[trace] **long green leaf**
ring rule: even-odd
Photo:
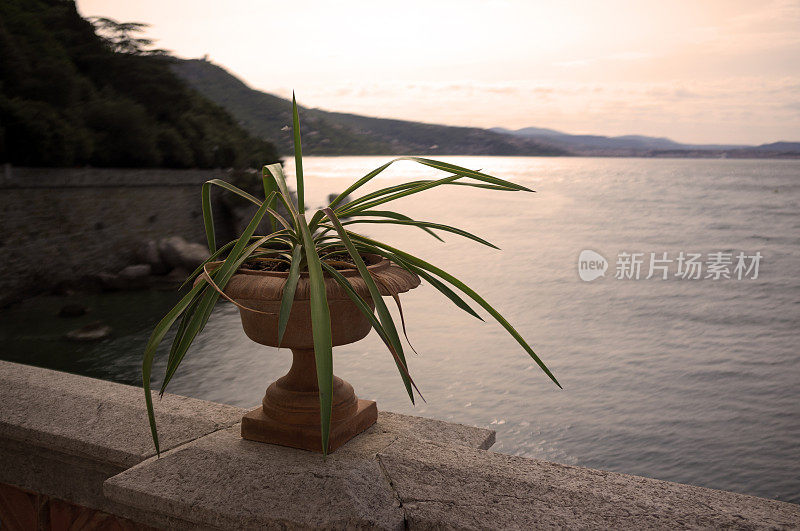
[[[401,157],[397,160],[410,160],[437,169],[463,175],[487,183],[512,188],[521,191],[533,192],[533,190],[527,187],[477,171],[468,169],[460,166],[440,161],[419,157],[408,156],[406,157]]]
[[[404,373],[409,380],[416,391],[425,402],[425,399],[408,372],[406,367],[400,361],[398,355],[393,348],[386,332],[380,322],[375,316],[372,309],[360,295],[354,289],[348,279],[331,266],[322,262],[323,267],[337,282],[345,291],[349,297],[358,307],[362,313],[369,321],[394,358],[396,363]]]
[[[329,206],[329,208],[335,208],[341,201],[382,172],[392,164],[399,161],[406,160],[412,161],[437,169],[451,172],[470,177],[491,184],[501,187],[521,191],[534,191],[524,186],[491,176],[478,171],[472,170],[452,164],[419,157],[404,156],[394,159],[375,169],[357,181],[336,197]]]
[[[343,225],[360,224],[384,224],[407,225],[423,228],[431,228],[459,235],[495,249],[499,249],[497,246],[473,234],[458,228],[442,224],[422,221],[395,219],[391,220],[363,220],[358,219],[344,222]]]
[[[324,262],[320,262],[324,270],[330,274],[345,291],[351,300],[358,306],[360,310],[369,320],[371,324],[388,348],[392,349],[385,331],[383,327],[375,316],[374,311],[366,302],[355,290],[349,280],[333,267]]]
[[[265,199],[273,193],[278,193],[277,186],[270,172],[264,167],[262,170],[262,184],[264,191]],[[276,218],[270,214],[269,219],[270,232],[275,232],[276,228]],[[275,210],[277,200],[273,195],[273,198],[270,202],[269,207]]]
[[[309,275],[310,304],[313,338],[320,404],[321,440],[323,455],[327,455],[329,445],[330,427],[332,411],[333,365],[332,354],[332,336],[325,281],[320,260],[315,247],[313,236],[305,218],[304,192],[300,127],[296,100],[293,92],[293,126],[298,202],[297,208],[290,208],[302,243]],[[281,166],[272,164],[266,167],[274,177],[282,195],[290,197]]]
[[[371,180],[395,162],[403,160],[413,161],[436,169],[453,172],[465,176],[493,185],[505,190],[526,191],[532,192],[534,191],[524,186],[491,176],[478,171],[471,170],[456,165],[419,157],[411,157],[407,156],[397,158],[390,161],[370,172],[338,195],[330,204],[329,208],[336,208],[342,201],[356,190]],[[321,211],[315,214],[310,223],[311,228],[314,229],[323,216]]]
[[[213,254],[216,250],[216,240],[215,231],[210,193],[210,185],[204,184],[201,189],[201,194],[202,212],[204,223],[204,227],[208,244],[209,252]]]
[[[426,271],[411,264],[407,264],[401,262],[405,266],[431,284],[436,289],[444,295],[458,307],[483,322],[485,320],[457,294],[445,284],[437,279]]]
[[[279,315],[278,326],[279,330],[278,335],[278,346],[280,347],[290,315],[300,274],[300,266],[302,250],[302,246],[296,245],[293,251],[291,259],[291,263],[286,282],[283,287],[281,303]]]
[[[393,193],[364,203],[351,208],[343,208],[339,214],[343,216],[350,216],[354,214],[371,208],[383,204],[433,188],[444,184],[448,184],[464,176],[459,175],[451,176],[436,180],[405,190]]]
[[[186,287],[191,282],[202,272],[206,264],[213,261],[235,244],[237,240],[232,240],[213,253],[191,273],[187,277],[178,289],[179,292]],[[288,232],[284,230],[275,231],[274,234],[282,234]],[[259,237],[256,236],[251,236],[251,239]],[[275,237],[276,240],[280,241],[280,238]]]
[[[414,398],[410,380],[406,377],[407,369],[407,364],[399,337],[391,315],[382,298],[379,290],[362,259],[341,223],[332,209],[327,208],[322,210],[336,229],[343,243],[347,249],[368,289],[375,304],[379,319],[397,355],[396,362],[408,394],[413,404]]]
[[[182,315],[172,344],[170,349],[167,366],[169,366],[174,363],[174,361],[178,355],[178,347],[185,333],[192,314],[194,313],[199,302],[201,293],[198,293],[191,302]]]
[[[480,183],[462,182],[454,182],[448,184],[455,186],[460,186],[480,188],[484,189],[500,191],[520,191],[518,189],[506,186],[500,185]],[[534,190],[530,190],[531,192],[535,192]]]
[[[213,185],[220,187],[237,195],[258,206],[263,202],[251,194],[221,179],[211,179],[202,185],[207,188]]]
[[[419,355],[419,353],[412,344],[408,335],[404,314],[398,292],[392,289],[392,287],[384,284],[383,287],[388,291],[395,302],[401,319],[401,326],[402,330],[407,342],[415,354]]]
[[[430,179],[424,180],[417,180],[390,186],[368,193],[335,208],[334,211],[339,212],[346,210],[351,210],[355,207],[369,200],[388,195],[396,192],[405,190],[419,186],[434,181]]]
[[[281,164],[276,163],[265,166],[266,168],[274,178],[279,191],[279,196],[283,199],[288,212],[293,215],[299,212],[298,207],[291,200],[291,196]],[[300,230],[296,226],[296,230]]]
[[[304,195],[304,184],[302,160],[302,156],[301,139],[298,109],[294,93],[293,91],[292,103],[293,107],[293,138],[295,162],[296,183],[298,203],[298,210],[301,214],[305,212]]]
[[[260,207],[262,202],[254,196],[227,182],[219,179],[211,179],[203,184],[201,189],[203,221],[210,253],[215,253],[216,247],[216,242],[215,231],[210,193],[211,186],[218,186],[239,196],[251,202]],[[272,209],[272,205],[268,204],[270,214],[270,221],[274,217],[280,221],[288,229],[290,228],[284,219],[276,212]],[[267,186],[265,182],[265,193]],[[266,196],[270,196],[267,191]],[[273,201],[267,203],[273,203]]]
[[[359,212],[355,217],[382,217],[399,220],[414,221],[413,219],[405,215],[392,211],[370,210]],[[421,229],[443,243],[444,240],[431,230],[423,226]]]
[[[164,380],[159,393],[163,395],[169,383],[177,370],[194,338],[203,330],[220,295],[216,290],[208,288],[203,295],[196,308],[187,322],[182,336],[176,336],[173,346],[174,354],[171,350]],[[261,245],[269,241],[270,235],[258,239],[250,246],[245,249],[233,264],[234,273],[244,261]],[[224,288],[232,274],[223,276],[219,268],[213,272],[215,284]],[[217,279],[224,279],[220,281],[217,283]]]
[[[329,440],[332,409],[333,365],[332,354],[332,337],[329,308],[327,303],[326,288],[321,264],[313,240],[310,230],[302,213],[295,213],[296,221],[302,236],[309,276],[310,298],[312,328],[320,402],[321,438],[323,455],[327,455]]]
[[[372,192],[366,194],[334,209],[337,213],[339,212],[352,210],[357,206],[369,200],[388,195],[392,193],[418,187],[418,186],[434,182],[436,181],[432,179],[427,179],[423,180],[418,180],[391,186]],[[452,181],[450,182],[440,183],[446,185],[473,187],[503,191],[519,191],[518,189],[506,186],[481,183]]]
[[[219,179],[213,179],[205,182],[202,186],[203,210],[204,223],[206,228],[207,239],[209,237],[209,247],[211,250],[211,242],[213,239],[213,217],[211,207],[209,190],[212,185],[217,186],[234,193],[260,207],[263,202],[254,196],[242,190],[237,187]],[[279,213],[272,209],[271,204],[275,196],[270,196],[267,201],[268,212],[286,228],[291,230],[291,226],[288,223]],[[212,229],[209,234],[209,224]]]
[[[417,181],[418,185],[410,187],[400,185],[388,188],[400,190],[388,195],[383,194],[384,190],[365,195],[364,197],[381,195],[372,201],[363,202],[363,197],[349,203],[338,209],[339,215],[349,217],[366,209],[439,186],[457,184],[453,181],[467,177],[490,183],[494,186],[502,186],[504,190],[515,191],[533,191],[523,186],[477,172],[463,169],[470,174],[457,174],[436,180]],[[457,183],[466,186],[485,186],[478,183]]]
[[[210,262],[214,260],[234,245],[236,241],[231,241],[221,247],[215,251],[205,260],[191,273],[187,277],[178,289],[178,292],[182,290],[191,282],[202,272],[205,265]]]
[[[229,279],[235,272],[241,262],[236,263],[239,258],[245,259],[251,254],[262,244],[272,238],[274,234],[260,239],[248,247],[247,246],[253,233],[268,209],[268,202],[264,201],[236,243],[226,259],[220,266],[215,275],[215,282],[224,289]],[[184,335],[176,349],[176,354],[172,364],[167,366],[167,373],[161,390],[162,394],[195,337],[204,327],[219,297],[218,292],[209,289],[204,295],[191,319],[187,324]],[[246,247],[249,254],[243,254]]]
[[[168,331],[177,319],[180,314],[191,304],[197,294],[201,292],[205,287],[205,282],[201,282],[192,288],[165,316],[155,327],[146,345],[143,358],[142,373],[143,386],[151,433],[157,453],[160,455],[160,450],[151,392],[151,377],[153,361],[157,348]]]
[[[444,283],[426,271],[412,264],[406,262],[399,257],[384,249],[360,242],[356,242],[359,249],[369,253],[377,254],[386,258],[394,262],[398,265],[421,277],[429,283],[458,307],[483,322],[485,320],[457,294]]]
[[[330,204],[328,208],[334,208],[353,192],[371,180],[391,165],[396,159],[386,163],[383,165],[371,171],[366,175],[357,181],[337,196]]]
[[[562,387],[556,378],[523,338],[508,321],[477,293],[455,277],[443,270],[423,260],[403,251],[361,235],[349,234],[358,239],[387,250],[399,257],[404,261],[413,264],[434,274],[450,283],[468,296],[487,311],[511,335],[558,387]]]

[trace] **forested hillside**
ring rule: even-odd
[[[377,118],[305,108],[301,108],[301,128],[304,154],[317,155],[369,155],[373,154],[454,155],[558,155],[567,153],[562,149],[543,145],[533,140],[477,128],[448,126],[400,120]],[[249,131],[276,144],[283,154],[291,153],[291,132],[284,128],[291,123],[291,103],[285,99],[253,89],[221,67],[210,62],[198,59],[177,61],[173,65],[173,70],[204,95],[226,108]],[[298,100],[302,102],[302,94],[298,94]]]
[[[129,39],[127,48],[96,34],[94,26],[78,14],[74,2],[62,0],[1,0],[0,5],[0,162],[31,166],[64,166],[87,165],[110,167],[255,167],[278,158],[272,145],[251,135],[239,126],[224,109],[198,93],[172,72],[170,65],[175,60],[167,55],[147,50],[147,40]],[[120,26],[136,32],[137,24]]]

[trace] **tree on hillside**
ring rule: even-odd
[[[121,22],[105,17],[89,17],[88,19],[93,25],[98,36],[103,39],[108,47],[114,52],[138,55],[168,55],[170,50],[158,49],[149,49],[155,41],[151,39],[136,36],[151,25],[139,22]]]

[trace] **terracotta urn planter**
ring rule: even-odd
[[[439,223],[414,220],[396,211],[370,209],[445,184],[461,184],[503,191],[533,191],[528,187],[447,162],[418,157],[396,157],[368,173],[313,213],[305,208],[298,106],[293,98],[292,113],[296,194],[291,193],[281,162],[264,165],[258,179],[263,199],[252,196],[230,183],[215,178],[202,185],[203,226],[212,256],[222,256],[223,247],[217,248],[211,193],[215,186],[249,200],[259,208],[239,236],[223,245],[231,247],[218,283],[206,273],[216,264],[204,261],[202,277],[189,276],[197,282],[155,326],[144,348],[142,370],[143,390],[152,439],[157,453],[160,449],[153,401],[152,373],[158,349],[176,323],[179,332],[173,336],[171,354],[162,388],[170,381],[195,337],[205,326],[218,296],[207,290],[213,289],[239,306],[244,331],[253,340],[263,345],[289,347],[294,355],[291,371],[268,387],[261,406],[243,417],[242,434],[244,438],[325,452],[332,451],[377,420],[376,403],[358,399],[349,384],[332,376],[331,347],[355,342],[368,334],[371,323],[375,323],[393,358],[399,358],[395,320],[381,297],[405,292],[421,283],[418,277],[404,268],[416,271],[457,307],[482,320],[478,313],[448,285],[460,291],[496,320],[557,386],[561,387],[554,375],[509,322],[473,290],[448,273],[409,254],[344,228],[352,223],[386,223],[416,231],[421,229],[440,239],[436,232],[450,232],[488,246],[494,245],[466,231]],[[351,199],[363,186],[378,187],[381,179],[373,180],[393,163],[403,160],[449,174],[446,178],[393,184]],[[271,269],[258,261],[274,259],[280,255],[293,273],[292,281],[299,280],[293,301],[286,300],[282,314],[289,326],[278,346],[278,324],[282,295],[290,274],[255,270]],[[329,308],[317,307],[313,315],[317,325],[317,350],[324,355],[323,396],[317,384],[310,293],[312,289],[321,304],[325,292]],[[312,258],[313,278],[295,276],[315,247],[325,252],[330,278],[324,276],[319,264]],[[365,256],[366,265],[357,260],[359,269],[333,271],[328,266],[350,268],[349,259],[366,248],[395,258],[397,265],[378,256]],[[258,227],[265,221],[285,227],[264,236],[255,236]],[[397,366],[413,402],[408,370],[398,360]],[[268,205],[284,205],[291,214],[292,225]],[[381,325],[370,314],[368,301],[380,311]],[[234,263],[246,264],[232,275]],[[346,294],[357,292],[354,304]],[[321,448],[323,431],[327,447]]]
[[[281,346],[292,349],[293,362],[289,372],[268,386],[261,406],[247,413],[242,420],[242,438],[321,452],[320,404],[311,323],[308,275],[304,272],[299,279],[290,316]],[[241,269],[231,279],[225,289],[227,295],[241,305],[264,313],[258,313],[239,307],[244,332],[254,342],[278,348],[278,317],[282,292],[288,273]],[[376,402],[358,399],[349,383],[334,375],[329,451],[333,451],[377,421]],[[370,323],[335,280],[326,276],[326,293],[330,312],[333,346],[349,344],[364,338],[372,328]],[[379,256],[367,255],[364,259],[383,296],[407,291],[421,284],[417,276]],[[355,269],[339,271],[349,280],[356,292],[375,308],[366,285]]]

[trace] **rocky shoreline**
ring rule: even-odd
[[[157,240],[147,240],[133,256],[128,265],[118,270],[109,270],[71,280],[64,281],[53,288],[51,292],[56,295],[67,295],[78,292],[119,291],[155,288],[160,289],[173,289],[181,284],[189,274],[211,255],[203,244],[189,242],[179,236],[170,236]]]
[[[147,240],[133,258],[133,263],[117,271],[104,271],[95,275],[88,275],[74,281],[68,281],[61,284],[51,292],[56,295],[69,296],[77,293],[123,291],[149,289],[174,290],[181,285],[188,275],[211,255],[203,244],[187,242],[184,238],[177,236],[170,236],[157,240]],[[96,341],[111,336],[112,328],[102,321],[95,321],[69,332],[64,337],[72,341]],[[86,315],[90,310],[87,306],[68,302],[59,309],[59,317],[70,319]]]

